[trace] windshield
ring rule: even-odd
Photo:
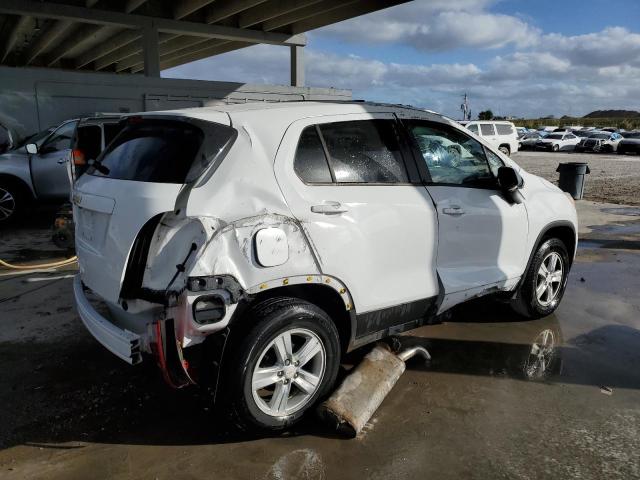
[[[598,134],[593,134],[589,136],[589,138],[600,139],[608,139],[610,136],[610,134],[602,133],[596,133]]]
[[[116,179],[158,183],[189,183],[197,179],[218,156],[229,141],[235,138],[235,130],[230,127],[208,122],[188,122],[179,120],[154,119],[135,117],[124,120],[125,126],[99,158],[94,166],[89,169],[88,174]],[[206,141],[202,127],[207,129]]]
[[[562,139],[563,137],[563,135],[557,134],[551,134],[546,137],[548,139]]]
[[[28,136],[16,144],[13,148],[14,151],[30,143],[34,143],[39,146],[53,130],[53,127],[47,129],[40,132],[35,133]]]

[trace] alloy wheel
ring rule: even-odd
[[[324,345],[318,336],[310,330],[303,328],[294,328],[281,333],[267,345],[260,355],[257,362],[252,375],[251,386],[253,397],[256,404],[265,414],[276,417],[291,415],[304,407],[311,401],[321,384],[325,371],[327,356]]]
[[[16,207],[16,203],[15,199],[12,194],[8,191],[0,187],[0,221],[5,220],[12,216],[15,211]]]
[[[560,255],[556,252],[550,252],[544,259],[541,264],[538,271],[536,281],[536,296],[539,303],[543,306],[548,306],[556,299],[561,289],[564,271],[563,261]]]

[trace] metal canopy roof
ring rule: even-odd
[[[260,43],[292,46],[292,51],[305,44],[304,32],[405,2],[406,0],[130,0],[0,0],[0,64],[11,66],[34,66],[92,71],[158,74],[160,70]]]

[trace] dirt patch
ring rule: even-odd
[[[629,156],[594,154],[573,154],[524,151],[514,155],[513,159],[527,171],[540,176],[556,184],[558,180],[557,165],[562,162],[587,162],[591,171],[586,180],[584,198],[592,201],[631,205],[640,205],[640,156]]]

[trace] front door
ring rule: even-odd
[[[435,265],[437,234],[436,213],[431,199],[418,178],[414,162],[411,154],[401,148],[396,121],[391,114],[355,114],[305,119],[292,124],[287,131],[277,154],[275,166],[276,175],[290,208],[309,236],[323,274],[337,277],[349,288],[358,314],[379,311],[404,304],[408,316],[416,313],[415,305],[425,305],[439,294]],[[388,320],[402,324],[401,313]],[[375,325],[369,331],[379,330],[388,325]]]
[[[432,178],[426,187],[436,206],[439,225],[439,236],[437,258],[437,268],[444,285],[447,298],[444,307],[473,296],[492,286],[506,286],[510,280],[517,280],[523,272],[525,262],[528,227],[527,213],[524,205],[511,203],[505,199],[498,187],[496,177],[498,168],[504,165],[500,157],[455,127],[427,121],[414,120],[405,122]]]
[[[57,128],[45,141],[40,147],[38,153],[31,156],[30,160],[34,186],[38,198],[43,199],[63,200],[69,198],[70,188],[70,182],[68,172],[68,165],[71,155],[71,146],[77,123],[76,121],[66,123]]]

